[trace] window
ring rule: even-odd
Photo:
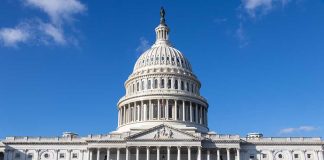
[[[158,107],[156,103],[154,104],[153,105],[153,118],[156,119],[158,115]]]
[[[173,105],[169,104],[168,109],[168,117],[171,118],[173,117],[172,112],[173,111],[172,106]]]
[[[194,92],[193,88],[194,90],[194,84],[191,84],[191,90],[192,94]]]
[[[184,83],[185,82],[181,81],[181,90],[184,90]]]
[[[164,88],[164,79],[161,80],[161,84],[160,88]]]
[[[60,153],[59,156],[60,160],[61,159],[65,158],[65,154],[64,153]]]
[[[31,153],[29,153],[27,157],[28,159],[32,159],[33,158],[33,154]]]
[[[144,90],[144,81],[141,81],[141,90]]]
[[[154,89],[157,88],[158,84],[158,80],[156,78],[154,81]]]
[[[294,154],[294,158],[298,159],[299,158],[299,154]]]
[[[72,158],[78,158],[78,154],[77,153],[73,153],[72,156]]]
[[[161,103],[160,106],[160,110],[161,118],[165,118],[165,112],[166,100],[163,100],[159,103]]]
[[[251,158],[249,159],[254,159],[256,157],[252,154],[251,153],[249,157]]]
[[[311,154],[307,154],[307,158],[310,159],[311,158]]]
[[[20,153],[15,153],[15,158],[18,159],[20,158]]]
[[[164,61],[164,56],[161,57],[162,61]]]
[[[151,80],[148,80],[147,88],[150,89],[151,89]]]
[[[186,85],[188,93],[189,91],[189,83],[187,81]]]
[[[263,159],[267,158],[267,154],[262,154],[262,158],[265,158]]]
[[[45,153],[44,156],[44,158],[48,159],[49,158],[49,154],[47,153]]]
[[[171,87],[171,79],[168,79],[168,84],[167,85],[169,90]]]
[[[139,86],[139,82],[137,82],[137,90],[138,92],[140,87]]]
[[[175,80],[174,87],[175,85],[175,89],[178,89],[178,80]]]
[[[278,158],[282,159],[284,157],[282,156],[284,155],[280,154],[279,153]]]

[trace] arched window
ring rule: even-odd
[[[155,90],[158,86],[158,80],[156,78],[154,81],[154,88]]]
[[[164,80],[164,79],[161,80],[161,84],[160,88],[164,88],[165,83]]]
[[[184,90],[184,83],[185,82],[181,81],[181,90]]]
[[[151,80],[148,80],[147,89],[151,89]]]
[[[178,80],[175,80],[174,85],[176,90],[177,88],[178,90]]]
[[[144,90],[144,81],[142,79],[141,84],[141,90]]]
[[[167,85],[169,90],[171,87],[171,79],[168,79],[168,84]]]

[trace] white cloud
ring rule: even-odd
[[[150,48],[150,46],[148,40],[143,37],[141,37],[140,40],[140,45],[136,48],[136,52],[141,53],[145,51]]]
[[[84,12],[86,9],[86,8],[82,3],[77,0],[25,0],[27,5],[38,8],[42,10],[47,14],[48,14],[54,24],[60,24],[64,22],[61,22],[65,20],[69,21],[71,20],[74,14],[76,14]]]
[[[16,27],[18,28],[6,28],[0,29],[0,39],[2,42],[4,46],[11,47],[16,47],[18,43],[26,42],[29,39],[30,35],[24,28]]]
[[[78,0],[21,0],[25,5],[32,8],[37,8],[44,12],[48,17],[48,19],[40,19],[39,17],[33,18],[28,18],[19,23],[16,27],[6,28],[0,28],[0,40],[5,47],[15,47],[21,43],[29,43],[33,44],[42,43],[47,45],[50,44],[56,44],[63,45],[68,44],[77,45],[78,43],[76,38],[74,37],[73,32],[67,33],[66,30],[70,27],[73,22],[75,15],[82,13],[86,10],[86,6]],[[67,22],[71,25],[66,25]]]
[[[242,48],[248,45],[249,44],[247,36],[244,30],[243,25],[244,24],[240,23],[238,28],[236,30],[235,35],[239,42],[239,47]]]
[[[40,30],[44,32],[44,34],[48,36],[54,40],[54,42],[58,43],[59,44],[65,44],[66,42],[63,31],[61,30],[63,29],[58,28],[55,26],[51,24],[41,24],[40,26]]]
[[[301,127],[293,128],[287,128],[281,129],[279,133],[282,134],[288,134],[298,132],[310,132],[316,130],[320,129],[319,128],[312,126],[299,126]]]
[[[257,14],[263,15],[268,13],[273,7],[278,6],[284,6],[291,0],[242,0],[242,4],[243,10],[251,17],[255,17],[259,15]]]

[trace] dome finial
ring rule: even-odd
[[[165,25],[165,11],[163,7],[163,5],[160,10],[160,24],[161,24]]]

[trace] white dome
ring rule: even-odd
[[[189,62],[183,55],[180,51],[176,49],[169,45],[170,44],[164,43],[166,44],[157,44],[153,45],[150,49],[144,52],[138,59],[134,67],[134,71],[132,72],[137,72],[142,70],[144,69],[148,69],[152,68],[161,67],[176,68],[185,70],[190,72],[192,71],[191,66]]]

